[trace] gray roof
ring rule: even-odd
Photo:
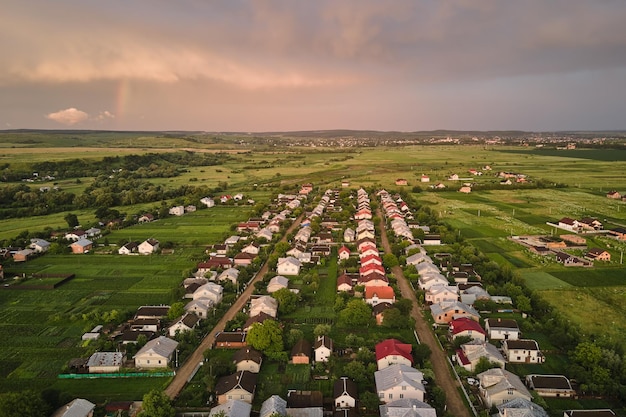
[[[120,352],[96,352],[91,355],[87,363],[87,367],[96,366],[121,366],[123,359],[123,354]]]
[[[223,411],[226,417],[249,417],[251,410],[251,404],[238,400],[230,400],[225,403],[217,406],[211,409],[209,416],[211,417],[216,415]]]
[[[72,401],[64,406],[53,414],[53,417],[87,417],[91,411],[95,408],[95,404],[92,403],[85,399],[77,398]]]
[[[490,397],[500,392],[506,391],[510,389],[514,389],[528,398],[532,398],[532,396],[518,376],[508,371],[498,368],[494,368],[478,374],[478,377],[484,390],[488,393]]]
[[[524,398],[517,398],[502,404],[496,406],[502,415],[502,411],[506,409],[507,411],[506,413],[507,417],[548,417],[548,413],[540,406]]]
[[[163,336],[159,336],[159,337],[148,342],[138,351],[134,357],[136,357],[142,354],[150,351],[156,354],[166,358],[171,356],[174,352],[178,344],[176,341]]]
[[[287,402],[278,395],[273,395],[263,402],[260,410],[259,417],[269,417],[271,414],[275,413],[279,414],[283,416],[287,414],[286,409]]]
[[[430,405],[416,399],[399,399],[386,404],[379,406],[380,416],[383,417],[436,417],[436,410]]]
[[[395,364],[375,372],[375,378],[376,388],[378,392],[387,390],[397,386],[411,386],[425,392],[424,384],[422,384],[423,378],[423,374],[419,370],[403,364]]]

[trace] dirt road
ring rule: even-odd
[[[203,340],[199,346],[182,366],[177,370],[174,378],[164,392],[172,399],[176,398],[188,382],[195,370],[203,360],[203,352],[211,348],[215,340],[215,334],[224,330],[226,323],[234,317],[247,303],[254,289],[254,283],[262,279],[264,275],[268,272],[268,263],[266,262],[257,273],[254,278],[240,296],[233,304],[216,325]],[[301,215],[289,228],[281,240],[286,241],[287,235],[297,228],[305,215]]]
[[[407,298],[413,301],[412,317],[415,319],[415,329],[422,344],[428,345],[432,352],[430,358],[435,375],[435,381],[438,386],[443,389],[446,394],[447,413],[456,417],[473,417],[463,401],[458,389],[458,381],[452,376],[448,366],[446,355],[442,350],[431,329],[427,321],[424,319],[423,314],[419,307],[415,294],[408,281],[404,276],[401,266],[397,266],[391,269],[397,280],[403,298]],[[381,240],[385,253],[391,253],[391,247],[387,237],[385,224],[383,216],[380,209],[376,212],[380,220],[379,229],[381,232]]]

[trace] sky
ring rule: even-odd
[[[554,131],[561,130],[626,130],[626,2],[622,0],[387,0],[281,0],[176,0],[54,0],[3,0],[0,20],[0,129],[196,130],[214,132],[253,132],[342,129],[393,131],[412,131],[441,129]]]

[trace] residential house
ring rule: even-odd
[[[208,208],[214,207],[215,205],[215,200],[210,197],[204,197],[199,201],[203,204]]]
[[[251,404],[240,400],[229,400],[222,404],[218,405],[212,408],[209,414],[209,417],[250,417],[252,406]]]
[[[618,199],[618,200],[622,198],[621,194],[617,191],[616,190],[612,190],[612,191],[607,192],[606,197],[612,199]]]
[[[485,319],[485,329],[490,339],[495,340],[518,340],[520,336],[520,330],[517,323],[514,319],[493,318]]]
[[[256,374],[259,373],[262,362],[262,353],[250,347],[244,347],[235,352],[233,356],[233,363],[236,365],[237,371],[248,371]]]
[[[249,317],[246,321],[243,326],[243,330],[247,332],[248,332],[253,325],[258,323],[262,323],[266,321],[267,320],[274,320],[275,318],[266,313],[262,311],[260,313],[254,316]]]
[[[294,346],[291,351],[291,364],[309,364],[311,360],[312,353],[311,344],[305,339],[300,339]]]
[[[576,398],[576,392],[572,387],[569,379],[562,375],[545,375],[531,374],[526,376],[526,383],[530,389],[534,391],[539,395],[543,397],[570,398]]]
[[[242,331],[236,331],[232,332],[219,332],[215,337],[214,348],[238,349],[247,346],[246,341],[246,332]]]
[[[262,403],[261,408],[259,413],[259,417],[270,417],[276,415],[287,416],[287,402],[278,395],[273,395]]]
[[[70,245],[71,250],[73,254],[84,254],[89,252],[93,247],[93,242],[87,239],[81,239],[77,241],[76,241]]]
[[[344,245],[338,250],[338,256],[339,260],[345,260],[349,259],[351,252],[351,250]]]
[[[446,285],[433,285],[426,291],[425,296],[425,301],[429,304],[444,302],[453,302],[459,299],[458,291],[458,287],[454,286]]]
[[[233,266],[232,260],[230,258],[223,256],[212,256],[206,261],[198,264],[198,273],[202,276],[208,272],[212,269],[219,268],[225,268],[223,269],[229,268]]]
[[[15,263],[16,262],[24,262],[28,260],[29,258],[35,254],[35,251],[31,249],[22,249],[24,250],[19,250],[14,252],[12,256]]]
[[[301,263],[299,260],[291,256],[287,257],[278,259],[277,270],[278,275],[284,275],[295,276],[300,273]]]
[[[259,296],[250,300],[249,316],[253,317],[263,312],[275,318],[277,314],[278,305],[277,300],[270,296]]]
[[[45,240],[41,239],[31,239],[31,243],[29,247],[36,253],[44,253],[48,251],[50,247],[50,243]]]
[[[375,350],[378,369],[380,370],[395,364],[403,364],[409,366],[413,366],[412,348],[411,344],[404,343],[396,339],[387,339],[375,345]]]
[[[89,358],[86,365],[90,373],[118,373],[124,362],[124,354],[120,352],[95,352]]]
[[[523,398],[529,401],[532,399],[532,395],[524,385],[518,376],[501,368],[493,368],[481,373],[477,377],[479,381],[479,390],[484,403],[488,407],[496,406],[518,398]]]
[[[97,238],[101,236],[101,230],[98,228],[93,227],[86,230],[85,233],[89,238]]]
[[[438,286],[445,286],[449,284],[448,279],[439,272],[427,272],[420,275],[418,279],[418,287],[424,291],[428,291],[431,287]]]
[[[380,417],[437,417],[435,408],[422,401],[415,399],[405,398],[407,399],[399,399],[379,406],[379,411]]]
[[[133,253],[137,253],[138,251],[138,246],[139,246],[138,242],[129,242],[121,246],[118,250],[118,254],[123,255],[129,255]]]
[[[600,248],[590,248],[586,254],[585,257],[590,260],[595,261],[605,261],[610,262],[611,258],[611,254],[607,251]]]
[[[64,238],[69,241],[77,241],[79,240],[87,237],[86,232],[80,229],[76,229],[74,230],[69,232],[65,234]]]
[[[185,211],[185,210],[184,206],[180,205],[181,206],[175,206],[170,208],[169,210],[169,214],[171,215],[180,216],[184,215]]]
[[[238,371],[231,375],[220,378],[215,386],[215,391],[218,400],[218,404],[224,404],[229,401],[236,399],[251,404],[254,398],[256,387],[257,374],[252,373],[248,371]]]
[[[138,223],[145,223],[154,221],[155,219],[154,215],[150,213],[145,213],[138,218]]]
[[[389,281],[387,277],[379,272],[375,272],[368,275],[359,275],[357,281],[357,285],[362,285],[366,287],[371,286],[384,286],[389,285]]]
[[[422,242],[423,245],[426,246],[431,245],[429,246],[441,245],[441,239],[440,235],[434,234],[426,234]]]
[[[143,255],[149,255],[154,253],[158,250],[159,246],[159,241],[155,239],[151,238],[150,238],[141,243],[138,248],[138,252]]]
[[[524,398],[517,398],[496,406],[498,411],[497,417],[549,417],[549,415],[542,407],[535,403]]]
[[[471,342],[463,344],[456,352],[456,359],[457,363],[468,371],[473,372],[476,368],[482,358],[484,358],[490,362],[495,363],[503,369],[505,365],[505,359],[503,356],[495,346],[487,342],[476,340],[472,340]]]
[[[626,240],[626,228],[619,227],[615,228],[614,228],[609,231],[609,235],[613,236],[614,237],[618,240]]]
[[[178,345],[176,341],[163,336],[157,338],[149,341],[134,355],[135,365],[138,368],[167,368]]]
[[[210,300],[213,305],[220,303],[223,297],[223,287],[220,285],[213,282],[209,282],[200,286],[199,286],[193,294],[193,300],[203,300],[207,299]]]
[[[202,319],[207,318],[208,314],[213,308],[214,302],[209,299],[205,298],[200,298],[189,302],[186,304],[184,308],[186,312],[195,314],[197,316]]]
[[[356,231],[350,228],[346,228],[343,235],[344,242],[348,242],[346,243],[353,242],[356,238]]]
[[[243,252],[241,252],[234,256],[233,260],[235,265],[238,266],[246,266],[251,265],[254,260],[257,256],[249,253]]]
[[[315,362],[328,362],[329,359],[333,352],[333,340],[326,335],[318,336],[314,343],[313,347],[314,357]]]
[[[187,313],[172,324],[168,329],[168,333],[170,337],[175,337],[178,333],[182,333],[192,331],[196,326],[201,319],[193,313]]]
[[[353,287],[352,283],[352,279],[348,274],[344,273],[338,277],[337,280],[337,291],[352,291]]]
[[[388,285],[380,286],[375,286],[365,286],[365,302],[370,305],[374,306],[382,302],[392,304],[396,301],[394,289]]]
[[[482,328],[478,322],[470,318],[464,317],[452,320],[449,324],[449,332],[453,340],[459,337],[469,337],[473,340],[476,340],[484,342],[486,339],[486,331]]]
[[[556,256],[555,258],[557,262],[561,263],[565,266],[584,266],[589,267],[594,265],[590,262],[564,252],[556,252]]]
[[[159,318],[159,319],[167,317],[170,307],[166,305],[160,305],[158,306],[142,306],[138,308],[135,314],[134,319],[142,319]]]
[[[56,410],[52,417],[93,417],[96,404],[90,402],[90,401],[81,398],[77,398]]]
[[[467,194],[471,193],[472,190],[470,186],[462,186],[458,191],[462,193],[467,193]]]
[[[472,306],[477,300],[489,300],[492,298],[488,292],[480,285],[475,285],[467,288],[463,290],[460,294],[460,298],[462,302]],[[454,273],[455,274],[459,274],[462,272]]]
[[[358,390],[357,386],[355,382],[346,377],[342,377],[336,381],[335,381],[333,389],[334,407],[336,409],[355,408],[358,396]]]
[[[418,370],[404,364],[395,364],[374,372],[375,379],[376,391],[381,402],[388,403],[400,399],[416,399],[420,401],[424,401],[425,393],[425,388],[423,382],[423,374]]]
[[[246,253],[248,253],[254,255],[258,255],[260,250],[260,245],[256,243],[250,243],[241,249],[241,252]]]
[[[418,252],[412,255],[411,255],[406,258],[406,265],[416,265],[425,262],[432,264],[432,259],[425,253],[422,252]]]
[[[267,286],[267,292],[271,294],[279,290],[279,289],[288,288],[289,280],[289,279],[283,276],[279,275],[278,275],[270,279],[270,280]]]
[[[400,178],[395,180],[395,185],[401,186],[405,186],[408,185],[408,181],[406,179]]]
[[[508,362],[515,363],[530,363],[539,364],[545,361],[544,355],[542,354],[536,341],[531,339],[519,339],[517,340],[504,340],[502,344],[502,350]]]
[[[233,284],[237,284],[237,280],[240,272],[238,269],[234,268],[231,267],[223,271],[218,275],[217,280],[219,281],[223,281],[227,280],[232,282]]]
[[[479,314],[473,307],[458,301],[454,301],[452,302],[443,302],[431,305],[430,307],[432,316],[437,324],[448,324],[453,320],[462,317],[467,317],[477,321],[481,318]]]

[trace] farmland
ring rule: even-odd
[[[394,190],[405,189],[417,204],[429,207],[465,241],[471,243],[494,262],[511,268],[528,286],[589,335],[602,336],[619,343],[626,329],[626,269],[619,261],[622,248],[608,238],[590,237],[590,246],[606,248],[613,257],[610,263],[592,268],[568,268],[535,254],[511,240],[510,236],[532,234],[557,235],[565,233],[545,224],[563,217],[597,217],[609,228],[626,224],[626,203],[605,198],[605,192],[613,188],[625,193],[626,152],[618,151],[585,150],[544,152],[503,146],[462,145],[387,147],[346,149],[289,147],[279,149],[256,145],[250,139],[245,145],[206,138],[201,140],[122,133],[88,137],[83,148],[61,135],[53,139],[54,147],[44,147],[47,139],[36,135],[22,142],[1,141],[0,162],[24,166],[33,161],[78,158],[98,160],[108,156],[194,149],[200,152],[228,151],[232,158],[218,166],[188,167],[175,178],[150,178],[151,182],[167,189],[184,185],[215,185],[226,183],[224,193],[244,193],[246,197],[265,204],[279,192],[295,192],[303,182],[311,182],[322,190],[350,180],[351,188],[374,186]],[[232,233],[232,225],[251,217],[255,206],[243,204],[218,206],[177,217],[170,216],[154,222],[112,230],[99,240],[95,252],[87,255],[45,255],[22,264],[6,264],[6,278],[35,274],[76,274],[76,278],[54,290],[28,290],[6,289],[0,292],[0,346],[5,354],[0,361],[0,391],[50,387],[76,395],[96,390],[102,399],[117,399],[125,391],[138,398],[147,390],[164,386],[168,378],[114,381],[72,381],[55,379],[71,359],[85,352],[79,337],[95,325],[92,314],[116,311],[124,316],[144,304],[163,304],[177,301],[176,288],[204,255],[205,246],[219,242]],[[337,266],[334,260],[320,270],[319,304],[293,312],[289,319],[313,317],[331,320],[336,316],[333,306]],[[24,232],[68,228],[63,212],[40,216],[0,220],[0,239],[8,240]],[[151,237],[173,244],[173,253],[146,257],[116,255],[119,242],[140,241]],[[546,187],[498,185],[497,171],[521,172],[534,181],[543,180]],[[173,200],[116,207],[120,212],[135,214],[180,202]],[[84,176],[78,182],[71,178],[58,181],[59,187],[80,194],[94,179]],[[447,180],[455,172],[478,185],[470,195],[456,192],[463,181]],[[83,225],[95,225],[94,209],[73,210]],[[467,170],[488,165],[493,169],[473,178]],[[354,329],[359,336],[378,337],[374,329]],[[435,192],[427,186],[440,182],[448,188]],[[405,177],[410,185],[398,188],[394,180]],[[306,334],[312,333],[312,323],[300,326]],[[341,339],[347,329],[340,329],[331,336]],[[421,174],[430,175],[430,183],[420,183]],[[35,184],[53,186],[55,180]],[[296,376],[292,382],[304,386]]]

